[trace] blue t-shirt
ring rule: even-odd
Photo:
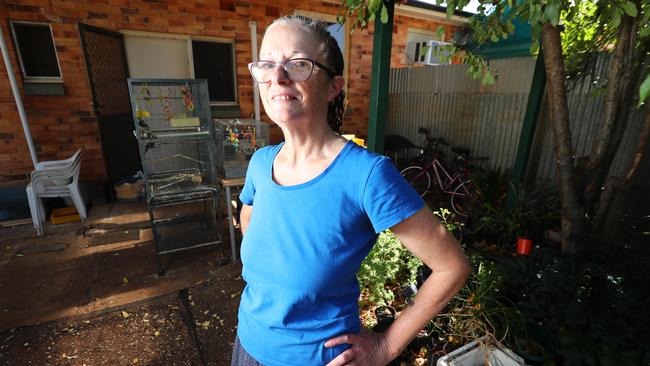
[[[387,158],[368,151],[349,141],[328,168],[312,180],[294,186],[280,186],[272,178],[272,164],[282,145],[269,146],[257,151],[250,161],[245,184],[239,199],[245,204],[253,206],[252,217],[242,242],[241,255],[243,266],[243,278],[247,283],[242,295],[239,311],[238,335],[245,350],[258,361],[269,366],[304,365],[324,365],[350,346],[345,344],[334,348],[324,348],[324,342],[333,337],[346,333],[359,333],[360,324],[357,300],[360,292],[356,275],[361,263],[375,243],[378,233],[397,224],[417,212],[424,206],[424,202],[403,178]]]

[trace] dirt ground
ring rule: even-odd
[[[237,308],[244,283],[240,277],[241,265],[231,261],[226,221],[222,231],[223,244],[184,251],[162,256],[162,263],[167,272],[165,276],[159,276],[146,207],[140,203],[117,203],[93,208],[85,227],[78,223],[46,227],[47,237],[36,237],[30,225],[0,229],[0,365],[229,365],[236,329]],[[110,236],[117,239],[101,242]]]
[[[232,274],[226,274],[220,278],[208,279],[189,289],[131,305],[86,319],[58,321],[38,326],[30,326],[0,331],[0,364],[13,365],[218,365],[229,365],[233,343],[236,332],[236,314],[243,283],[240,277]]]

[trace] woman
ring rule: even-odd
[[[260,50],[260,61],[248,65],[258,85],[266,113],[282,129],[285,142],[261,149],[255,153],[249,165],[245,186],[240,196],[243,206],[241,214],[243,278],[247,283],[240,303],[238,331],[232,365],[385,365],[399,355],[413,337],[445,305],[464,283],[469,267],[461,248],[386,158],[369,152],[339,135],[343,112],[343,58],[339,48],[322,23],[303,17],[291,16],[278,19],[267,28]],[[384,334],[361,332],[357,302],[359,289],[355,274],[376,240],[378,233],[390,228],[403,244],[434,271],[419,290],[413,304],[402,313]]]

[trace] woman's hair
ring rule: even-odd
[[[322,21],[299,15],[289,15],[276,19],[269,27],[276,24],[286,24],[297,25],[315,37],[321,44],[320,51],[324,54],[325,58],[323,63],[333,71],[335,75],[343,75],[344,65],[343,56],[337,42],[332,36],[327,29],[328,23]],[[327,118],[330,128],[337,133],[341,133],[341,128],[345,111],[345,92],[343,90],[329,103]]]

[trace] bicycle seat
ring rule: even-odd
[[[452,147],[451,150],[455,153],[459,155],[468,155],[469,153],[469,149],[465,148],[457,147]]]
[[[400,135],[386,135],[384,141],[385,146],[384,147],[385,151],[398,151],[398,150],[414,148],[420,149],[422,148],[414,144],[409,140],[407,138]]]

